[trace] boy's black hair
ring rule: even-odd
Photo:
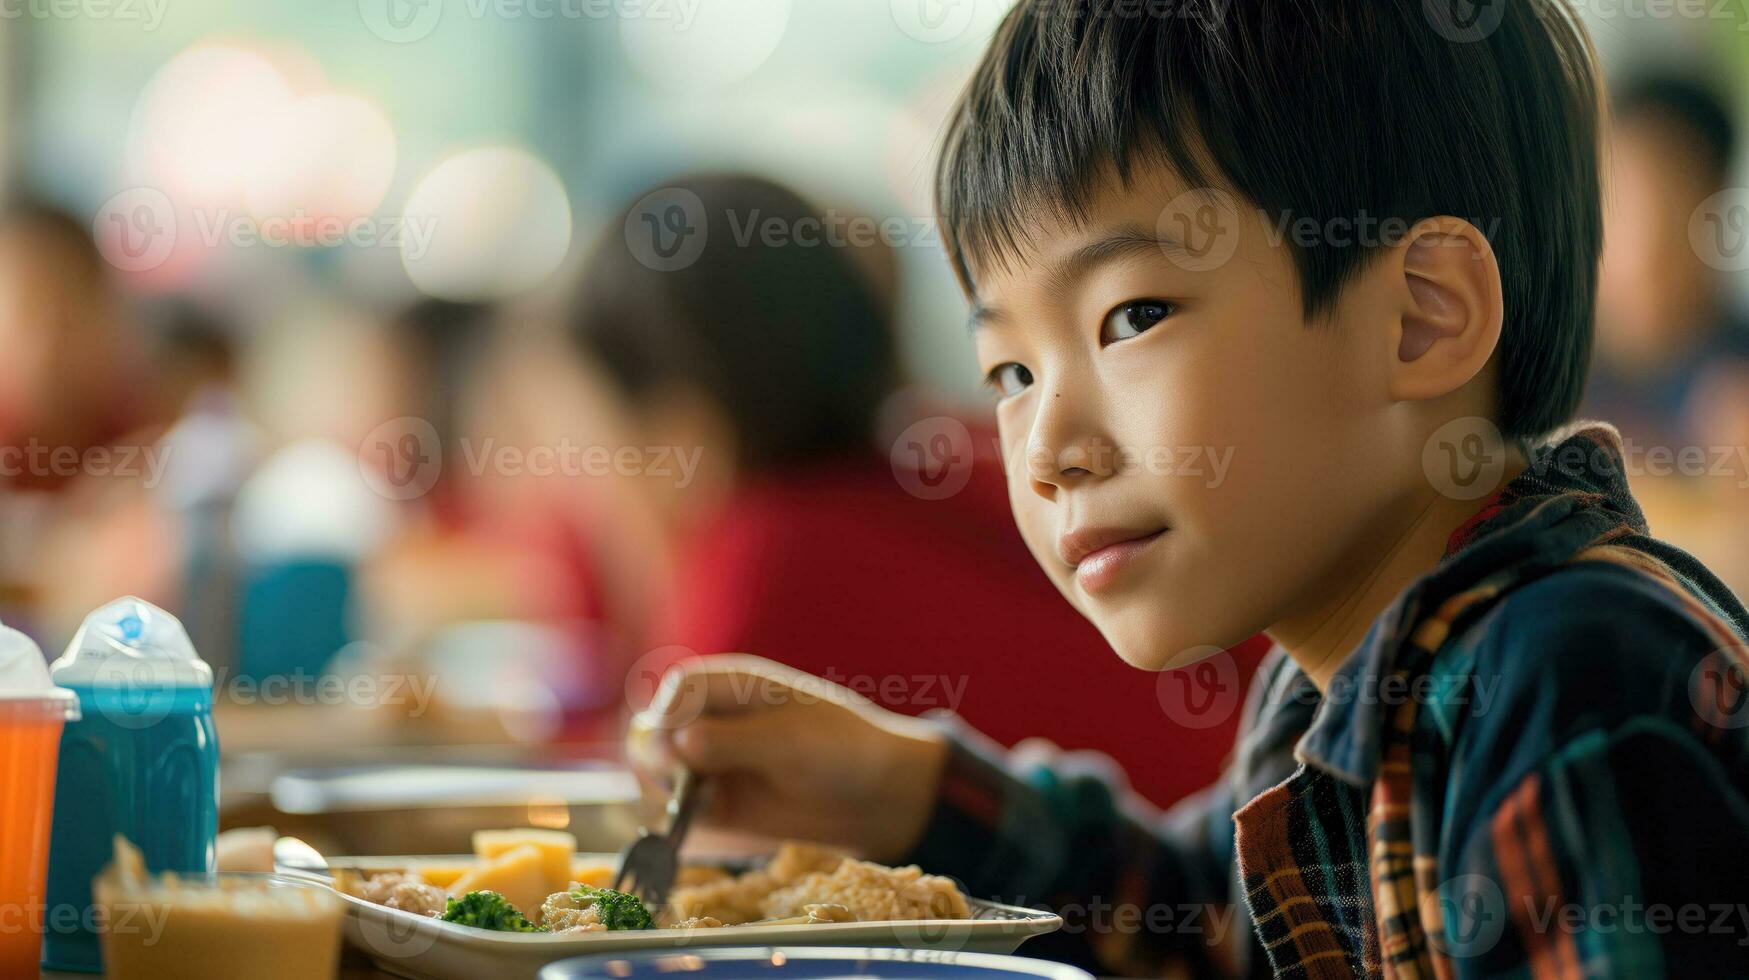
[[[1631,77],[1615,87],[1612,107],[1618,123],[1641,115],[1677,124],[1693,136],[1709,168],[1707,178],[1717,184],[1724,180],[1735,149],[1736,137],[1731,108],[1716,90],[1702,79],[1683,74],[1660,72]]]
[[[647,197],[620,213],[589,257],[571,302],[569,336],[633,403],[660,396],[673,385],[695,389],[714,401],[732,427],[739,465],[753,472],[871,452],[882,404],[898,383],[897,348],[892,319],[892,299],[874,283],[879,240],[832,239],[816,234],[826,216],[789,189],[762,177],[704,174],[667,182],[661,190],[694,194],[702,212],[692,217],[707,227],[700,253],[683,267],[668,269],[633,251],[623,230]],[[760,232],[774,223],[789,234],[771,238]],[[756,231],[738,236],[737,227]]]
[[[1498,423],[1508,438],[1532,439],[1567,422],[1581,399],[1590,352],[1601,233],[1598,132],[1600,86],[1589,39],[1562,0],[1502,0],[1476,6],[1474,21],[1450,16],[1451,0],[1021,0],[1002,23],[949,123],[935,187],[942,234],[963,287],[974,291],[974,262],[1002,262],[1025,246],[1023,227],[1037,208],[1071,221],[1081,219],[1100,178],[1109,172],[1127,184],[1145,162],[1163,161],[1192,187],[1224,187],[1246,199],[1270,220],[1415,221],[1444,214],[1464,218],[1488,235],[1501,271],[1506,324],[1499,354]],[[1291,240],[1307,316],[1329,311],[1343,286],[1385,242],[1335,243]]]

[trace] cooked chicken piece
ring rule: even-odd
[[[387,907],[433,917],[440,916],[446,908],[447,896],[444,890],[425,881],[416,874],[389,873],[375,875],[361,882],[358,887],[349,890],[358,897]]]
[[[965,898],[951,879],[924,874],[915,866],[891,868],[868,862],[845,859],[831,873],[813,872],[767,895],[761,906],[765,918],[785,918],[804,914],[822,902],[845,907],[857,921],[892,921],[970,918],[970,913]]]
[[[841,904],[820,903],[804,905],[802,910],[806,915],[810,924],[827,923],[856,922],[856,917],[852,911]]]
[[[673,916],[682,919],[690,917],[713,917],[733,926],[767,917],[762,908],[766,896],[808,874],[831,872],[847,859],[843,852],[813,844],[791,842],[784,844],[764,867],[733,877],[723,877],[675,888],[669,897]]]
[[[586,899],[580,892],[567,891],[551,894],[542,906],[537,921],[553,933],[568,933],[606,931],[607,927],[601,920],[597,905],[591,900]]]

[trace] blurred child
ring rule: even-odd
[[[0,615],[41,636],[49,647],[65,641],[90,608],[124,593],[169,602],[176,592],[176,542],[149,492],[162,476],[166,457],[155,443],[160,424],[155,374],[143,365],[143,349],[87,228],[65,212],[28,201],[11,207],[0,220]]]
[[[0,219],[0,349],[7,353],[0,361],[0,446],[24,451],[32,444],[66,448],[79,452],[111,441],[147,422],[151,379],[129,371],[142,351],[128,325],[102,259],[87,230],[68,214],[42,205],[21,204]],[[9,466],[3,482],[10,487],[53,488],[74,478],[60,466]]]
[[[560,532],[554,512],[529,510],[526,500],[499,501],[503,475],[480,463],[496,443],[517,441],[489,413],[488,404],[505,393],[497,387],[497,333],[502,311],[493,304],[424,299],[405,307],[391,321],[378,343],[381,417],[364,440],[361,464],[378,473],[378,485],[392,493],[398,518],[394,535],[372,561],[367,585],[373,629],[398,645],[419,647],[440,630],[468,621],[543,618],[553,612],[554,584],[544,581],[552,567],[531,549],[549,544],[538,539]]]
[[[1705,84],[1682,76],[1659,75],[1629,79],[1616,90],[1610,139],[1605,246],[1599,286],[1597,355],[1585,406],[1586,413],[1615,422],[1625,436],[1642,443],[1676,446],[1717,441],[1720,435],[1697,395],[1720,375],[1749,376],[1749,328],[1732,308],[1718,264],[1723,258],[1691,242],[1691,227],[1706,202],[1727,187],[1736,139],[1731,109]]]
[[[174,420],[160,442],[166,461],[165,474],[156,489],[164,508],[174,516],[174,530],[182,557],[181,593],[176,612],[205,661],[219,672],[236,668],[240,567],[233,544],[231,521],[237,495],[259,460],[259,436],[245,412],[239,386],[237,341],[232,328],[212,314],[187,302],[169,305],[157,322],[153,363],[162,415]]]
[[[1732,107],[1702,79],[1677,72],[1630,77],[1616,89],[1606,172],[1605,243],[1599,287],[1597,349],[1583,412],[1616,423],[1629,446],[1630,476],[1649,519],[1667,538],[1694,552],[1740,593],[1749,586],[1749,449],[1749,355],[1749,321],[1729,294],[1726,270],[1749,241],[1749,204],[1726,188],[1737,141]]]

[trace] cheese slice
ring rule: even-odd
[[[437,887],[446,889],[463,875],[480,867],[482,862],[471,861],[464,863],[414,863],[407,869],[411,872],[417,874],[421,879]]]
[[[571,881],[598,888],[607,888],[612,886],[615,873],[615,869],[611,866],[579,862],[573,866],[571,873]]]
[[[572,865],[576,850],[576,837],[568,832],[535,828],[524,828],[511,830],[491,830],[474,832],[472,840],[475,854],[487,862],[521,847],[533,847],[540,853],[543,871],[551,893],[565,890],[572,879]]]
[[[447,887],[448,895],[459,897],[473,891],[493,891],[502,895],[532,920],[536,917],[548,896],[559,889],[550,887],[542,852],[534,846],[525,844],[503,852],[493,859],[463,874]]]

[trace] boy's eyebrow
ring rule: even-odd
[[[1054,263],[1045,274],[1044,281],[1052,291],[1064,291],[1093,268],[1117,259],[1157,251],[1167,253],[1183,253],[1188,251],[1181,242],[1154,229],[1146,229],[1136,225],[1126,225],[1117,228],[1098,239],[1080,247]]]
[[[1006,315],[998,309],[974,300],[967,322],[967,331],[974,334],[981,328],[987,325],[998,325],[1006,320]]]
[[[1042,276],[1047,288],[1054,292],[1064,292],[1092,269],[1102,264],[1122,258],[1159,251],[1167,253],[1187,253],[1186,247],[1176,239],[1152,229],[1145,229],[1138,225],[1125,225],[1075,250],[1051,264]],[[998,309],[974,300],[968,320],[968,331],[974,334],[985,325],[998,325],[1005,321],[1006,315]]]

